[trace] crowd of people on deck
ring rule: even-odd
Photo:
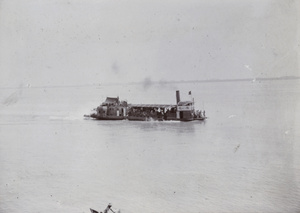
[[[128,116],[140,117],[153,118],[164,118],[168,111],[163,109],[157,108],[144,108],[140,107],[142,108],[130,108],[128,112]]]
[[[175,118],[176,116],[176,108],[166,108],[146,107],[148,108],[142,107],[131,107],[128,112],[128,116],[137,117],[149,118],[158,119],[162,119],[166,120],[169,118]]]

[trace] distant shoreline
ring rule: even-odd
[[[201,83],[220,82],[233,82],[248,81],[252,82],[261,81],[286,80],[299,80],[300,78],[300,77],[294,76],[284,76],[282,77],[264,78],[248,78],[230,79],[217,79],[199,80],[190,80],[172,81],[150,81],[149,84],[165,84],[182,83]],[[130,82],[132,83],[127,83],[130,84],[143,84],[146,82]],[[115,83],[118,84],[120,83]]]
[[[248,81],[250,82],[269,81],[290,80],[299,80],[300,78],[300,77],[294,76],[282,76],[284,77],[263,78],[249,78],[229,79],[218,79],[198,80],[190,80],[170,81],[151,81],[147,82],[143,81],[136,82],[118,83],[111,82],[107,83],[98,83],[74,85],[55,85],[35,86],[27,86],[29,85],[18,87],[0,87],[0,89],[25,89],[29,88],[36,89],[45,88],[43,89],[58,88],[63,88],[84,87],[105,86],[126,85],[134,85],[145,84],[145,83],[149,85],[158,84],[173,84],[178,83],[176,84],[193,83],[210,83],[217,82],[244,82]]]

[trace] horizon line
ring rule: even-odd
[[[265,78],[267,77],[250,78],[222,79],[218,79],[194,80],[180,80],[164,81],[166,80],[153,81],[149,78],[149,82],[142,81],[132,82],[128,82],[122,83],[118,82],[96,83],[87,84],[71,85],[52,85],[36,86],[32,86],[29,84],[25,85],[27,86],[11,87],[0,87],[0,89],[44,89],[59,88],[63,88],[84,87],[103,86],[124,85],[133,85],[144,84],[146,83],[150,85],[151,84],[169,84],[180,83],[178,84],[187,83],[196,83],[227,82],[231,82],[250,81],[254,82],[259,81],[257,82],[262,81],[283,80],[299,80],[300,76],[282,76],[280,77],[273,77]]]

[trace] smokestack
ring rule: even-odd
[[[176,103],[177,105],[179,101],[180,103],[180,91],[178,89],[176,92]]]

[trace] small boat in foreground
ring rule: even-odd
[[[90,208],[91,213],[99,213],[99,212],[95,210]]]
[[[114,213],[121,213],[120,208],[118,211],[114,210],[113,211],[111,207],[112,207],[111,203],[110,202],[104,211],[103,210],[104,213],[108,213],[110,211]],[[95,210],[90,208],[91,213],[103,213],[101,212],[99,212]]]

